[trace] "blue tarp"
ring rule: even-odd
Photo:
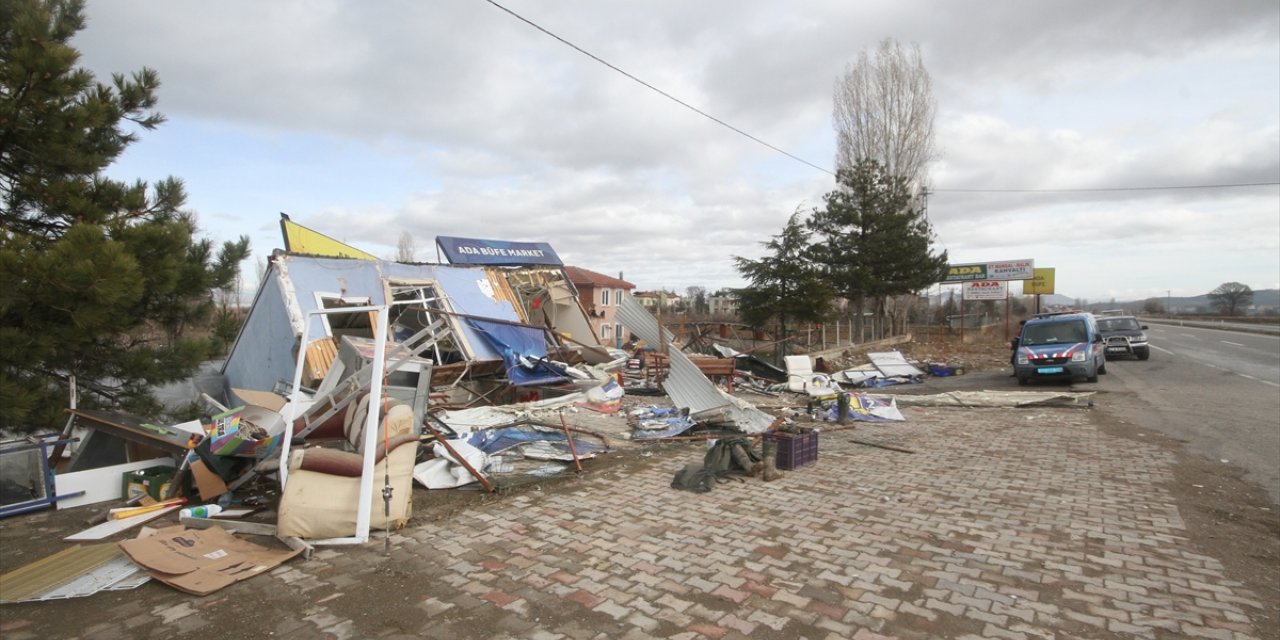
[[[474,328],[502,355],[508,380],[514,386],[549,384],[567,381],[562,367],[551,362],[547,358],[544,335],[542,329],[468,318],[467,322]]]
[[[562,450],[566,455],[570,453],[566,436],[562,433],[531,430],[518,427],[505,427],[476,432],[467,439],[468,443],[490,455],[533,442],[546,442]],[[580,457],[610,450],[603,445],[574,438],[574,448]]]

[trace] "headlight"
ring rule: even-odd
[[[1029,363],[1028,357],[1024,355],[1018,355],[1016,360],[1017,364],[1025,365]]]
[[[1087,356],[1087,352],[1082,350],[1077,352],[1073,353],[1071,358],[1072,362],[1082,362],[1086,361]]]

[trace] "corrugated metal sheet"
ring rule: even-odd
[[[724,420],[736,424],[738,428],[747,433],[763,432],[773,422],[773,417],[748,404],[723,392],[705,376],[687,355],[673,346],[669,349],[670,361],[669,374],[662,387],[676,407],[688,408],[691,415],[721,413]],[[617,316],[618,320],[637,337],[652,345],[661,344],[657,319],[630,296],[624,297]]]
[[[122,552],[115,543],[92,545],[78,545],[39,560],[0,576],[0,602],[18,602],[40,599],[45,594],[123,556]]]
[[[730,404],[720,391],[681,350],[672,348],[670,352],[670,363],[669,374],[662,387],[677,407],[688,408],[692,415],[723,408]]]
[[[874,352],[866,354],[869,360],[886,377],[902,377],[921,376],[925,373],[907,362],[901,352],[893,351],[889,352]]]
[[[637,337],[650,345],[657,346],[664,342],[659,336],[659,326],[656,318],[638,302],[630,296],[624,296],[615,318]],[[665,332],[669,338],[671,332]]]

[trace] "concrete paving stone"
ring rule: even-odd
[[[748,621],[767,627],[775,631],[780,631],[787,626],[789,619],[786,617],[772,614],[760,609],[752,609],[746,617]]]
[[[968,607],[965,612],[966,618],[975,619],[999,627],[1003,627],[1007,625],[1009,620],[1008,616],[990,613],[979,609]]]
[[[957,593],[952,593],[948,600],[953,604],[970,608],[986,612],[990,609],[993,601],[970,597]]]
[[[1070,609],[1061,609],[1062,617],[1078,622],[1083,623],[1088,625],[1105,629],[1108,619],[1098,616],[1088,614]]]
[[[850,638],[860,627],[853,625],[847,624],[825,617],[820,617],[814,624],[816,628],[838,634],[843,638]]]
[[[810,600],[805,609],[816,614],[821,618],[826,618],[836,620],[842,619],[849,611],[850,607],[832,604],[822,600]],[[849,605],[855,603],[845,603]]]
[[[924,607],[959,617],[964,615],[965,608],[963,604],[954,604],[943,602],[937,599],[931,598],[925,600]]]
[[[1229,630],[1182,623],[1180,627],[1180,631],[1185,637],[1204,638],[1208,638],[1212,640],[1234,640],[1234,633]]]
[[[895,598],[891,598],[883,597],[873,593],[863,593],[859,600],[883,607],[891,611],[895,610],[900,606],[901,601]]]

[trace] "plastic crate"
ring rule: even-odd
[[[785,470],[790,470],[816,462],[818,455],[818,432],[813,430],[806,430],[798,434],[786,432],[766,432],[765,437],[777,443],[775,462],[778,469]]]
[[[122,497],[126,500],[146,492],[153,499],[160,500],[176,472],[175,467],[159,466],[124,473],[122,481]]]

